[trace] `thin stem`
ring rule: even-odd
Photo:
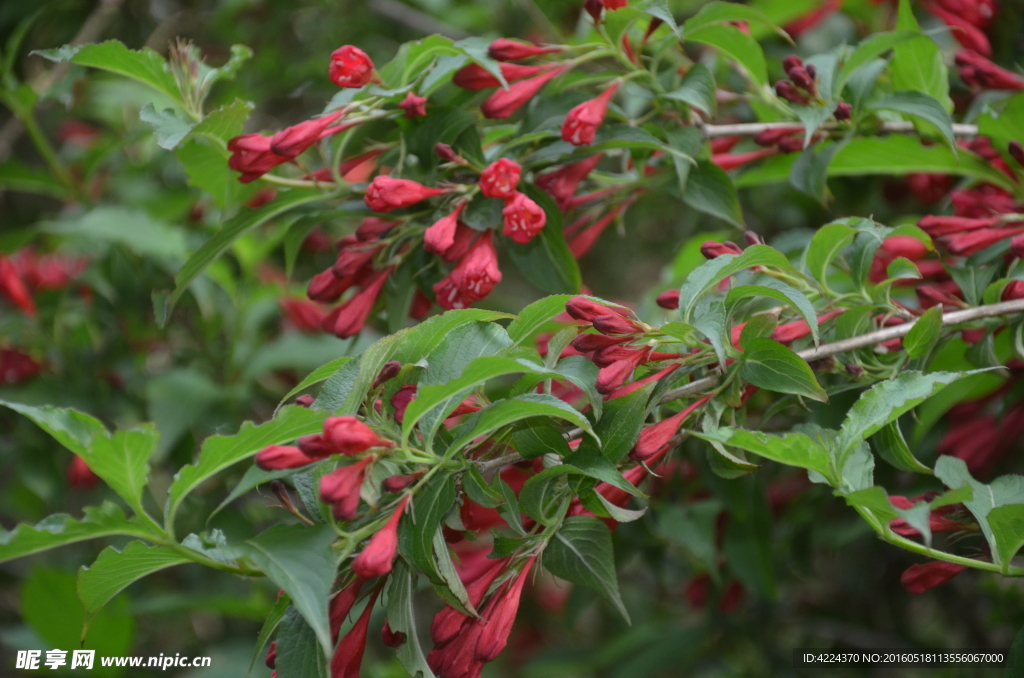
[[[18,117],[36,148],[55,176],[60,182],[70,189],[73,195],[78,196],[78,190],[70,174],[48,140],[39,127],[34,118],[31,110],[24,112],[24,115],[18,115]],[[12,110],[17,115],[18,110],[12,106]]]
[[[283,186],[299,188],[316,188],[329,187],[331,183],[327,182],[295,179],[291,179],[270,174],[265,174],[259,178],[268,183]]]
[[[797,121],[784,122],[725,124],[721,125],[705,124],[700,126],[703,136],[708,139],[731,136],[755,136],[764,131],[776,129],[802,128],[803,124]],[[885,121],[881,123],[880,131],[884,133],[913,133],[915,130],[912,123],[896,121]],[[975,125],[965,124],[952,124],[954,136],[969,137],[977,136],[979,128]],[[827,131],[838,129],[836,123],[826,123],[820,126],[820,130]]]
[[[1024,567],[1017,567],[1013,566],[1007,567],[1005,573],[1002,568],[994,563],[981,561],[931,549],[924,545],[891,533],[881,535],[884,541],[935,560],[940,560],[965,566],[970,568],[999,573],[1003,573],[1009,576],[1019,577],[1024,576]]]

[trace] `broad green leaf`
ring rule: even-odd
[[[782,269],[791,273],[797,273],[782,253],[766,245],[751,245],[740,255],[724,254],[706,262],[690,273],[680,289],[682,321],[689,324],[692,311],[700,299],[708,292],[715,289],[722,280],[745,269],[756,266],[768,266]]]
[[[596,437],[589,421],[579,412],[563,401],[545,394],[527,394],[496,402],[476,413],[462,426],[455,431],[457,438],[449,447],[449,452],[461,450],[476,438],[486,436],[503,427],[518,421],[532,417],[547,417],[567,420],[581,428],[590,435]]]
[[[1000,561],[1008,565],[1024,544],[1024,504],[1011,504],[994,507],[988,514],[988,522],[996,543]],[[1024,496],[1020,499],[1024,502]]]
[[[291,603],[289,595],[285,594],[278,597],[273,607],[265,619],[259,633],[253,653],[253,657],[250,663],[247,676],[251,673],[257,662],[264,657],[263,651],[268,644],[287,613],[291,609]]]
[[[646,496],[635,486],[626,480],[622,474],[610,460],[594,449],[580,449],[567,457],[566,462],[586,476],[595,480],[606,483],[634,496],[641,497]]]
[[[493,356],[510,347],[512,342],[505,329],[496,323],[478,322],[470,322],[453,329],[426,358],[426,368],[418,383],[422,387],[447,383],[459,377],[470,363],[480,357]]]
[[[901,470],[932,475],[932,470],[916,459],[905,440],[897,421],[892,421],[880,429],[871,439],[878,454],[891,465]]]
[[[953,382],[972,373],[935,372],[927,374],[914,371],[900,373],[895,379],[882,381],[863,393],[850,409],[840,431],[838,448],[841,457],[888,424]]]
[[[460,326],[472,322],[488,322],[504,319],[515,319],[514,315],[495,311],[480,309],[461,309],[448,311],[440,315],[434,316],[415,326],[395,334],[396,342],[394,357],[390,358],[406,364],[416,363],[426,357],[453,331]],[[376,378],[377,372],[373,372],[373,378]]]
[[[591,451],[598,452],[613,464],[618,464],[629,452],[635,444],[642,429],[650,395],[654,388],[654,383],[649,383],[629,394],[606,402],[601,419],[594,427],[596,438],[585,438],[578,448],[579,453]],[[596,442],[599,438],[601,445]]]
[[[851,243],[857,234],[856,230],[843,223],[835,222],[823,226],[816,231],[807,249],[806,256],[807,269],[811,274],[824,288],[828,290],[827,281],[828,267],[844,248]]]
[[[754,83],[763,88],[768,84],[767,66],[762,48],[755,39],[734,26],[725,24],[708,24],[693,30],[685,29],[685,41],[709,45],[716,48],[743,68]],[[734,7],[741,7],[738,5],[730,5]]]
[[[952,126],[952,120],[948,112],[934,97],[922,92],[909,90],[895,92],[880,100],[871,104],[870,108],[876,110],[888,110],[906,114],[923,120],[938,129],[946,142],[955,154],[956,146]]]
[[[387,599],[387,612],[388,624],[394,632],[405,634],[405,641],[395,651],[400,663],[410,676],[420,675],[424,678],[434,678],[434,675],[428,666],[418,639],[415,611],[413,605],[413,596],[415,592],[413,575],[404,559],[398,558],[389,579]]]
[[[331,361],[319,367],[308,375],[297,385],[284,396],[281,401],[282,404],[311,386],[326,380],[336,373],[347,363],[353,359],[349,356],[342,356]]]
[[[162,306],[157,308],[158,319],[161,325],[166,323],[172,309],[194,279],[205,270],[207,266],[222,255],[243,234],[264,224],[294,209],[309,205],[324,198],[324,193],[314,189],[294,189],[257,209],[244,208],[239,214],[222,225],[221,229],[192,254],[184,265],[175,275],[175,287]]]
[[[142,121],[150,124],[153,128],[154,136],[159,146],[166,150],[174,150],[189,134],[193,130],[194,122],[184,118],[172,109],[156,110],[152,103],[148,103],[139,111],[139,116]]]
[[[603,415],[604,405],[603,396],[596,390],[596,381],[599,370],[594,362],[582,356],[568,356],[558,361],[554,368],[555,372],[581,389],[588,398],[595,419],[599,420]]]
[[[693,327],[701,333],[711,343],[720,364],[724,365],[726,361],[726,346],[730,341],[728,334],[726,310],[722,304],[713,302],[709,304],[702,304],[696,311],[692,320]]]
[[[726,221],[736,226],[744,226],[744,221],[735,186],[727,173],[717,165],[707,160],[698,160],[696,166],[690,169],[683,197],[685,203],[695,209]]]
[[[279,587],[285,590],[295,607],[312,629],[325,655],[330,656],[333,649],[330,636],[327,605],[336,574],[336,562],[332,547],[337,535],[330,524],[312,526],[298,525],[277,525],[244,542],[249,548],[249,558]]]
[[[568,494],[569,488],[563,481],[565,476],[576,476],[583,475],[580,470],[569,464],[561,464],[546,469],[528,479],[519,493],[519,501],[523,512],[541,524],[548,526],[555,525],[563,515],[568,506],[569,498]]]
[[[873,34],[864,39],[844,62],[839,77],[835,80],[833,88],[833,98],[838,99],[844,86],[857,72],[861,68],[900,44],[914,38],[921,37],[921,32],[910,30],[898,30],[891,32]]]
[[[792,165],[789,180],[794,187],[816,199],[822,206],[827,206],[828,193],[826,180],[829,173],[829,168],[834,158],[846,144],[848,140],[841,140],[833,143],[815,144],[810,146],[803,151]]]
[[[942,306],[935,306],[924,313],[916,322],[903,340],[903,346],[908,355],[912,358],[919,358],[927,355],[936,344],[939,338],[942,325]]]
[[[570,455],[570,450],[562,432],[550,419],[536,419],[521,422],[514,427],[512,435],[514,447],[524,458],[531,459],[549,453],[557,454],[563,457]]]
[[[620,595],[615,567],[611,535],[607,526],[596,518],[584,516],[567,517],[549,543],[543,554],[543,564],[551,573],[568,581],[594,589],[612,603],[629,624],[629,617]]]
[[[487,508],[493,508],[503,503],[503,498],[500,492],[488,485],[486,481],[474,463],[468,463],[462,475],[462,486],[469,498],[476,503]]]
[[[774,280],[768,280],[756,285],[744,285],[731,289],[726,298],[727,313],[730,317],[736,304],[742,300],[757,296],[762,296],[774,299],[790,306],[799,313],[810,328],[815,345],[819,343],[818,323],[815,309],[804,293],[790,286]]]
[[[823,402],[828,402],[828,396],[819,384],[808,364],[793,351],[777,341],[765,338],[754,338],[744,345],[744,357],[740,375],[744,380],[761,388],[776,392],[799,395]]]
[[[983,303],[984,294],[998,271],[998,266],[973,266],[965,264],[961,264],[957,266],[947,265],[946,269],[960,288],[968,304],[975,306]],[[986,301],[985,303],[995,303]]]
[[[949,97],[948,71],[944,63],[941,51],[936,43],[929,37],[922,33],[919,37],[894,45],[894,55],[889,70],[889,75],[895,90],[915,90],[929,95],[937,99],[946,110],[952,110],[952,103]],[[920,31],[919,25],[915,17],[909,0],[900,0],[896,27],[897,31]]]
[[[1000,151],[1005,153],[1009,143],[1014,140],[1021,141],[1021,129],[1024,129],[1024,93],[1018,93],[1008,98],[1003,106],[990,106],[977,120],[979,135],[987,136],[991,141],[993,147]]]
[[[564,294],[548,296],[526,306],[508,326],[507,331],[514,345],[519,345],[531,337],[554,317],[564,312],[566,303],[573,298],[573,295]]]
[[[716,95],[716,84],[712,73],[704,64],[697,62],[685,75],[678,88],[664,95],[665,98],[685,103],[698,109],[706,115],[711,116],[715,114],[717,108]]]
[[[686,21],[684,25],[684,36],[689,40],[690,32],[712,25],[731,24],[735,22],[744,22],[764,25],[787,39],[788,35],[763,12],[757,8],[730,2],[714,1],[703,6],[698,13]]]
[[[95,68],[127,77],[149,86],[167,96],[177,104],[184,106],[180,92],[164,59],[156,52],[146,47],[138,51],[130,50],[119,41],[111,40],[99,44],[69,45],[56,49],[39,51],[39,55],[56,62],[69,61],[76,64]]]
[[[121,535],[143,538],[153,538],[152,533],[135,520],[126,518],[121,508],[111,501],[106,501],[99,507],[87,507],[83,509],[84,517],[79,521],[66,514],[54,514],[33,525],[22,523],[10,531],[0,528],[0,563],[65,545],[96,538]]]
[[[84,606],[86,622],[86,627],[104,605],[133,582],[155,572],[177,565],[190,562],[188,558],[172,550],[158,546],[148,546],[138,541],[131,541],[123,550],[119,551],[112,547],[105,549],[89,567],[84,567],[79,571],[77,587],[79,596]]]
[[[235,204],[246,193],[256,189],[238,182],[238,174],[227,166],[227,160],[230,154],[226,148],[226,141],[243,133],[245,122],[254,106],[248,101],[236,100],[211,112],[193,128],[191,134],[175,149],[175,153],[185,170],[189,184],[209,193],[220,208],[225,209]]]
[[[700,433],[693,431],[692,435],[701,439],[739,448],[770,460],[815,471],[828,478],[831,474],[831,459],[827,450],[804,433],[790,433],[779,436],[758,432],[739,429],[719,428],[721,429]]]
[[[442,473],[432,478],[423,490],[418,493],[412,501],[411,520],[401,520],[399,527],[399,546],[402,554],[411,560],[413,564],[435,584],[445,584],[438,573],[434,555],[434,535],[440,528],[445,515],[452,507],[456,500],[454,477],[451,473]]]
[[[553,294],[578,294],[582,287],[582,280],[577,261],[566,242],[563,231],[561,213],[551,197],[546,193],[531,185],[525,185],[524,192],[545,211],[547,218],[546,224],[539,234],[525,244],[510,242],[508,246],[508,252],[514,264],[532,284],[545,292]]]
[[[318,636],[295,607],[289,607],[280,624],[277,637],[278,647],[276,662],[276,671],[279,678],[323,678],[328,674],[329,668],[328,659],[318,645]]]
[[[302,436],[319,432],[328,412],[295,406],[289,406],[282,409],[276,418],[259,425],[245,422],[235,436],[211,436],[204,441],[197,462],[179,469],[169,489],[165,513],[165,525],[168,531],[173,534],[173,526],[176,513],[185,497],[200,484],[231,465],[253,456],[260,450],[269,445],[288,443]]]
[[[875,486],[857,491],[842,494],[848,505],[856,509],[878,533],[884,534],[890,522],[900,516],[891,503],[884,488]]]

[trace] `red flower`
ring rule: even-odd
[[[955,216],[928,215],[918,220],[918,227],[933,237],[955,234],[962,232],[984,228],[989,228],[1000,223],[1000,218],[993,218],[979,219]]]
[[[232,154],[228,161],[229,168],[240,173],[239,181],[243,183],[249,183],[261,177],[275,167],[287,162],[290,158],[274,153],[271,149],[271,137],[264,136],[259,134],[248,134],[232,138],[227,145],[227,149]]]
[[[372,260],[374,255],[384,246],[374,241],[367,242],[361,241],[354,235],[344,237],[340,244],[341,248],[338,256],[331,270],[337,278],[343,278],[355,274]]]
[[[365,217],[355,232],[356,238],[361,241],[367,242],[376,240],[390,230],[401,223],[400,221],[387,220],[376,217]]]
[[[275,669],[276,667],[276,658],[277,654],[276,649],[276,640],[272,641],[268,649],[265,659],[265,663],[268,668]]]
[[[730,254],[735,255],[742,254],[742,250],[735,243],[729,242],[721,243],[713,241],[705,241],[700,248],[701,253],[705,258],[710,260],[722,255]]]
[[[966,526],[962,523],[946,518],[943,514],[956,510],[956,506],[944,506],[930,512],[929,519],[929,527],[932,533],[955,531]],[[920,532],[916,528],[912,527],[901,517],[890,522],[890,528],[898,534],[909,537],[914,536],[920,536]],[[927,496],[922,496],[911,499],[901,496],[889,496],[890,502],[899,509],[911,509],[917,501],[927,500]]]
[[[992,51],[990,43],[984,32],[967,21],[955,12],[950,12],[935,6],[931,5],[928,9],[951,28],[950,34],[964,47],[986,56],[991,55]]]
[[[578,259],[585,255],[594,244],[603,232],[629,205],[633,201],[628,201],[615,206],[602,217],[571,236],[569,247],[574,257]]]
[[[372,594],[363,611],[353,627],[341,640],[336,649],[331,661],[331,678],[359,678],[359,673],[367,639],[370,617],[380,589],[376,589]]]
[[[83,458],[74,453],[68,465],[66,473],[67,479],[69,486],[75,489],[84,490],[91,489],[97,485],[99,478],[91,469]]]
[[[376,212],[388,212],[396,209],[405,208],[432,197],[445,193],[444,189],[429,188],[415,181],[403,179],[397,179],[381,175],[376,177],[368,187],[364,199],[365,204],[372,210]]]
[[[984,249],[1004,239],[1024,233],[1024,227],[1016,228],[985,228],[953,236],[946,241],[947,250],[954,254],[968,256]]]
[[[677,433],[688,416],[711,399],[714,394],[710,394],[698,400],[682,411],[659,422],[645,428],[641,433],[629,456],[636,461],[645,463],[651,460],[664,446],[668,445],[671,440]]]
[[[603,334],[620,335],[628,335],[643,332],[643,327],[634,321],[627,318],[617,313],[613,312],[608,314],[597,316],[592,319],[592,323],[594,328]]]
[[[779,148],[767,148],[759,150],[745,153],[731,154],[717,154],[712,156],[712,162],[727,171],[735,169],[749,163],[778,153]]]
[[[357,577],[350,585],[334,594],[329,604],[329,617],[332,639],[336,642],[341,627],[358,597],[359,592],[364,580]]]
[[[361,331],[376,301],[387,278],[393,269],[389,268],[376,274],[375,278],[358,293],[326,317],[323,324],[323,329],[343,339],[353,336]]]
[[[619,312],[608,306],[581,296],[577,296],[569,300],[566,304],[566,312],[573,319],[584,322],[591,323],[596,317],[611,314]]]
[[[486,615],[487,622],[476,644],[475,654],[476,660],[487,663],[494,660],[506,646],[508,637],[517,614],[522,590],[529,572],[536,558],[530,558],[512,584],[499,592],[488,606],[490,613]]]
[[[554,68],[544,73],[511,85],[507,90],[503,89],[495,92],[485,101],[481,109],[485,117],[493,119],[503,119],[509,117],[534,97],[544,85],[563,72],[564,68]]]
[[[401,387],[392,397],[391,404],[395,411],[395,419],[398,424],[403,424],[405,411],[411,401],[415,398],[417,387],[415,384],[408,384]]]
[[[572,345],[575,349],[581,353],[587,353],[611,347],[628,341],[632,338],[627,336],[618,337],[614,337],[597,334],[586,333],[580,335],[573,340]]]
[[[399,493],[414,483],[419,478],[422,473],[410,475],[396,475],[385,479],[382,483],[382,489],[390,493]]]
[[[319,333],[326,314],[319,304],[304,299],[282,298],[279,303],[289,321],[304,333]]]
[[[901,583],[908,592],[915,594],[920,594],[927,590],[943,584],[967,569],[967,566],[941,561],[933,561],[927,563],[914,565],[905,570],[901,576]]]
[[[593,144],[598,127],[604,122],[610,100],[621,83],[615,82],[597,97],[576,106],[568,113],[562,127],[562,136],[563,140],[578,146]]]
[[[1001,297],[1001,301],[1008,301],[1020,299],[1024,299],[1024,281],[1020,280],[1013,280],[1004,288]]]
[[[497,283],[501,281],[502,275],[498,267],[497,254],[493,244],[492,230],[481,235],[470,249],[460,260],[451,273],[450,278],[458,288],[477,301],[486,298]]]
[[[382,642],[385,646],[395,648],[401,646],[407,638],[403,632],[396,632],[391,629],[389,622],[386,618],[384,625],[382,628]]]
[[[621,386],[632,374],[638,365],[647,361],[648,351],[636,351],[634,355],[628,358],[617,361],[599,371],[595,386],[599,393],[606,394]]]
[[[402,102],[398,104],[398,107],[404,110],[406,118],[422,117],[427,115],[426,106],[428,99],[425,97],[419,96],[410,91]]]
[[[494,87],[498,87],[502,84],[495,76],[478,64],[472,63],[458,70],[453,77],[453,83],[460,88],[476,91]],[[509,83],[536,75],[542,71],[545,67],[537,66],[529,66],[514,64],[501,64],[500,69],[505,81]]]
[[[373,461],[373,457],[367,457],[357,463],[339,468],[329,474],[322,477],[320,484],[320,494],[321,500],[332,505],[332,511],[336,519],[343,521],[349,521],[355,517],[358,507],[360,496],[360,490],[366,471],[366,467]]]
[[[1008,145],[1008,151],[1012,158],[1020,165],[1024,168],[1024,146],[1018,140],[1011,140]]]
[[[390,518],[383,528],[373,535],[366,547],[352,563],[352,569],[359,577],[368,578],[387,575],[391,570],[393,561],[397,553],[398,544],[397,527],[411,495],[406,494],[401,500]]]
[[[273,154],[290,159],[297,157],[318,141],[332,133],[342,131],[345,127],[340,125],[331,130],[327,130],[332,123],[343,115],[345,111],[341,110],[323,117],[305,121],[296,125],[286,128],[270,137],[270,149]]]
[[[323,436],[335,453],[350,456],[356,455],[376,447],[393,447],[393,442],[380,438],[373,430],[354,416],[337,416],[328,418],[324,423]]]
[[[312,463],[314,460],[304,453],[298,446],[269,445],[256,454],[255,461],[258,466],[265,471],[298,468]]]
[[[42,370],[42,365],[26,353],[16,349],[4,348],[0,350],[0,383],[13,384],[20,384],[36,376]]]
[[[960,69],[961,78],[969,85],[996,90],[1019,91],[1024,89],[1024,77],[998,66],[980,54],[980,50],[965,49],[957,53],[955,60]],[[953,31],[955,37],[957,31]]]
[[[1024,258],[1024,235],[1014,237],[1011,241],[1011,251],[1013,255],[1019,258]]]
[[[36,308],[33,299],[11,260],[4,256],[0,256],[0,292],[14,304],[20,308],[31,317],[35,316]]]
[[[502,213],[504,217],[503,234],[520,244],[526,244],[536,236],[545,226],[547,218],[543,209],[535,202],[523,193],[515,193],[513,197],[507,198]]]
[[[454,244],[459,217],[467,203],[462,201],[453,212],[438,220],[424,231],[424,249],[429,252],[443,256]]]
[[[350,45],[346,45],[339,48],[332,53],[329,69],[329,78],[338,86],[344,88],[361,88],[373,80],[374,64],[367,54],[357,47]]]
[[[537,186],[548,192],[555,199],[557,204],[563,211],[568,209],[579,185],[599,163],[602,158],[602,154],[597,154],[578,162],[563,166],[556,170],[538,175],[536,179]]]
[[[785,25],[785,31],[795,38],[802,33],[816,26],[840,9],[842,5],[842,0],[826,0],[826,2],[803,16]]]
[[[521,176],[521,168],[519,164],[507,158],[501,158],[490,165],[482,172],[479,184],[481,191],[486,197],[507,199],[516,195],[516,189]]]
[[[312,278],[307,288],[307,297],[312,300],[327,303],[333,302],[340,298],[345,291],[355,283],[352,277],[338,278],[330,268]]]
[[[678,289],[671,289],[659,294],[656,299],[657,306],[670,310],[679,309],[680,293]]]
[[[534,45],[504,38],[500,38],[491,43],[487,54],[493,59],[500,61],[517,61],[545,54],[561,52],[561,47],[541,47]]]
[[[787,344],[810,335],[810,328],[806,321],[802,320],[798,320],[780,325],[772,332],[771,339],[782,343]],[[839,315],[843,312],[841,311],[834,311],[822,315],[817,318],[819,324]]]

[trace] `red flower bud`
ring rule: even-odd
[[[362,290],[326,317],[323,324],[323,329],[343,339],[353,336],[361,331],[376,301],[387,278],[393,270],[389,268],[376,274],[375,278]]]
[[[461,202],[454,211],[438,220],[424,232],[424,249],[429,252],[443,256],[454,244],[459,217],[467,202]]]
[[[845,102],[839,102],[833,113],[834,116],[837,121],[843,121],[850,120],[852,116],[852,105]]]
[[[960,71],[961,78],[969,85],[996,90],[1017,91],[1024,90],[1024,77],[998,66],[974,50],[966,49],[958,52],[955,59],[957,64],[962,67]]]
[[[715,396],[710,394],[698,400],[680,412],[659,422],[645,428],[641,433],[636,443],[630,453],[630,457],[639,462],[647,463],[660,451],[665,447],[678,432],[687,417]]]
[[[426,105],[428,100],[427,97],[418,96],[414,92],[410,91],[399,105],[397,106],[405,111],[405,117],[410,119],[416,117],[423,117],[427,115]]]
[[[458,70],[453,77],[453,83],[461,88],[473,91],[478,91],[489,88],[499,87],[501,84],[498,78],[478,64],[472,63]],[[541,66],[529,66],[514,64],[501,64],[500,68],[505,81],[509,83],[536,75],[545,69]]]
[[[585,0],[584,4],[584,8],[591,16],[595,24],[599,23],[604,6],[603,0]]]
[[[920,594],[927,590],[943,584],[967,569],[967,566],[941,561],[933,561],[927,563],[914,565],[905,570],[901,576],[901,583],[908,592],[915,594]]]
[[[360,241],[354,236],[349,236],[342,240],[342,247],[332,269],[335,276],[342,278],[352,275],[371,262],[374,256],[384,246],[372,241],[368,243]]]
[[[919,220],[917,226],[933,237],[955,234],[967,231],[993,227],[1001,222],[998,218],[977,219],[955,216],[927,215]]]
[[[320,496],[322,501],[332,504],[332,511],[336,519],[343,521],[348,521],[354,518],[358,509],[360,490],[365,474],[367,466],[373,461],[373,457],[367,457],[351,465],[341,467],[321,478],[320,487]]]
[[[1018,140],[1011,140],[1008,145],[1008,151],[1012,158],[1020,165],[1024,168],[1024,146]]]
[[[265,471],[276,470],[282,470],[306,466],[314,461],[299,448],[294,446],[271,445],[258,452],[255,458],[256,465]]]
[[[622,337],[613,337],[600,334],[585,333],[580,335],[573,340],[572,345],[576,350],[582,353],[587,353],[603,349],[629,341],[630,337],[626,336]]]
[[[497,254],[492,241],[492,230],[481,235],[469,250],[460,260],[450,275],[451,280],[457,288],[476,301],[483,300],[503,277],[498,267]]]
[[[796,67],[789,71],[788,74],[793,83],[802,89],[813,95],[817,94],[816,82],[805,67]]]
[[[308,394],[303,394],[295,399],[295,404],[296,404],[302,407],[309,408],[315,403],[315,399],[312,395]]]
[[[754,138],[755,143],[764,147],[769,147],[777,145],[781,139],[797,134],[803,134],[804,130],[803,126],[785,126],[787,127],[770,128],[758,133]]]
[[[511,584],[496,594],[494,602],[488,606],[490,613],[486,616],[487,622],[476,644],[475,656],[478,661],[485,662],[493,661],[506,646],[508,637],[517,614],[522,590],[529,572],[536,558],[530,558],[516,578]]]
[[[481,109],[485,117],[492,119],[503,119],[509,117],[534,97],[544,85],[563,72],[564,68],[555,68],[543,73],[511,85],[507,90],[501,89],[492,94],[484,103]]]
[[[792,70],[796,68],[803,67],[804,63],[800,57],[796,55],[789,55],[783,59],[783,65],[784,69],[787,74]]]
[[[599,367],[604,368],[623,360],[630,360],[644,353],[644,349],[632,348],[615,345],[609,346],[597,349],[592,356],[592,361]],[[647,359],[647,355],[643,355],[644,361]],[[633,337],[623,337],[628,340]]]
[[[1011,241],[1011,253],[1018,258],[1024,258],[1024,235],[1014,237]]]
[[[332,637],[336,644],[339,631],[350,611],[357,599],[363,580],[358,578],[350,584],[350,585],[334,594],[329,603],[329,619]]]
[[[569,300],[566,304],[566,311],[570,317],[576,320],[584,322],[591,322],[598,316],[612,314],[617,312],[608,306],[581,296],[577,296]]]
[[[713,241],[705,241],[702,245],[700,251],[705,258],[710,260],[722,255],[729,254],[735,255],[742,254],[742,250],[734,243],[730,242],[720,243]]]
[[[637,323],[614,312],[610,314],[597,316],[592,321],[593,327],[603,334],[624,335],[644,332],[643,327]]]
[[[417,387],[415,384],[409,384],[401,387],[392,397],[391,404],[395,411],[395,419],[397,423],[402,424],[404,419],[404,413],[410,402],[415,398]]]
[[[968,256],[984,249],[1004,239],[1024,233],[1024,228],[982,228],[974,231],[953,236],[946,241],[947,249],[954,254]]]
[[[434,147],[435,154],[441,159],[445,161],[460,164],[466,164],[465,160],[459,156],[451,146],[442,142],[438,142]]]
[[[368,187],[364,199],[365,204],[372,210],[376,212],[387,212],[397,209],[408,207],[427,199],[445,193],[444,189],[429,188],[415,181],[403,179],[396,179],[381,175],[376,177]]]
[[[781,343],[787,344],[810,335],[810,328],[806,321],[802,320],[792,322],[783,324],[776,327],[771,336],[772,339]],[[834,311],[822,315],[818,317],[818,322],[822,323],[841,314],[843,311]]]
[[[597,130],[605,118],[609,102],[621,83],[615,82],[595,98],[575,106],[567,115],[562,126],[562,139],[577,146],[593,144]]]
[[[503,234],[519,244],[526,244],[531,240],[542,230],[546,223],[547,217],[543,209],[535,202],[523,193],[515,193],[513,197],[507,198],[502,213],[504,218],[503,223]]]
[[[498,61],[516,61],[526,59],[545,54],[561,52],[561,47],[541,47],[530,44],[504,38],[500,38],[492,42],[488,50],[488,56]]]
[[[728,171],[735,169],[754,161],[777,154],[779,150],[778,148],[767,148],[761,150],[744,153],[732,154],[720,154],[712,156],[712,161],[722,169]]]
[[[775,89],[778,96],[792,103],[804,105],[809,103],[808,97],[803,94],[788,80],[783,80],[776,83]]]
[[[401,646],[407,638],[403,632],[396,632],[392,630],[387,619],[386,618],[382,630],[382,642],[385,646],[395,648]]]
[[[305,121],[296,125],[287,128],[273,135],[270,139],[270,150],[275,154],[289,159],[297,157],[323,137],[331,124],[343,115],[344,111],[338,111],[323,117]],[[344,126],[338,126],[334,131],[341,131]]]
[[[911,261],[917,261],[928,255],[929,251],[927,246],[919,240],[911,236],[891,236],[884,241],[880,248],[894,258],[901,257],[905,258]]]
[[[356,238],[361,241],[366,242],[374,241],[402,222],[382,219],[378,217],[365,217],[355,232]]]
[[[537,186],[548,192],[554,198],[561,209],[566,210],[570,205],[579,185],[600,162],[602,155],[597,154],[579,162],[563,166],[556,170],[538,175],[536,179]]]
[[[249,183],[261,177],[275,167],[288,161],[287,157],[278,155],[270,149],[271,138],[258,134],[249,134],[232,138],[227,145],[227,150],[232,153],[228,163],[229,169],[242,173],[238,180],[242,183]]]
[[[276,649],[276,640],[272,641],[266,654],[265,663],[268,668],[275,669],[276,667],[276,658],[277,654]]]
[[[401,362],[397,361],[388,361],[382,368],[377,377],[373,385],[373,388],[377,388],[398,375],[401,370],[402,366]]]
[[[1024,299],[1024,281],[1020,280],[1013,280],[1004,288],[1001,297],[1001,301],[1008,301],[1020,299]]]
[[[396,475],[385,479],[382,483],[382,488],[387,492],[396,494],[402,491],[414,483],[423,473],[408,475]]]
[[[332,269],[329,269],[313,277],[307,288],[307,295],[310,300],[329,303],[337,300],[354,282],[348,278],[340,278],[334,274]]]
[[[354,416],[338,416],[329,418],[324,422],[323,436],[325,440],[333,449],[335,453],[350,456],[356,455],[376,447],[393,447],[393,442],[380,438],[373,430]]]
[[[68,465],[66,474],[68,485],[72,488],[80,490],[86,490],[91,489],[97,485],[99,478],[92,470],[84,459],[77,454],[73,454],[72,458]]]
[[[345,45],[332,52],[329,70],[329,78],[338,86],[344,88],[360,88],[372,81],[373,77],[374,64],[367,54],[357,47],[350,45]]]
[[[516,162],[506,158],[501,158],[490,165],[482,172],[479,183],[481,191],[485,197],[507,199],[516,195],[516,191],[521,175],[521,166]]]
[[[990,56],[992,52],[990,43],[985,33],[956,13],[947,11],[933,4],[929,4],[928,10],[952,28],[951,35],[963,46],[986,56]]]
[[[360,616],[353,627],[340,641],[331,660],[331,678],[359,678],[361,664],[367,639],[370,617],[379,592],[379,588],[374,591]]]
[[[9,257],[0,256],[0,292],[29,316],[34,317],[36,309],[33,299],[26,286]]]
[[[366,579],[377,576],[384,576],[391,571],[393,561],[397,553],[398,544],[397,527],[411,495],[405,495],[383,528],[373,535],[366,547],[352,563],[352,570],[359,576]]]
[[[678,289],[670,289],[658,295],[656,299],[657,306],[670,310],[679,309],[680,293]]]

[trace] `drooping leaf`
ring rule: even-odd
[[[952,103],[949,97],[949,85],[948,70],[944,63],[943,56],[937,44],[924,33],[920,33],[919,37],[894,45],[894,55],[888,72],[895,90],[915,90],[929,95],[938,100],[946,110],[952,110]],[[896,27],[898,31],[920,31],[919,25],[915,17],[909,0],[900,0]]]
[[[265,619],[259,633],[253,653],[253,657],[250,663],[247,676],[251,673],[257,662],[264,657],[263,650],[268,644],[287,613],[291,607],[291,602],[288,594],[280,595]]]
[[[902,470],[919,473],[932,474],[932,470],[916,459],[903,436],[897,421],[893,421],[881,428],[871,439],[876,450],[883,459],[895,467]]]
[[[592,588],[612,603],[628,623],[630,619],[620,596],[610,533],[606,525],[596,518],[584,516],[567,517],[544,550],[543,565],[555,575],[571,582]]]
[[[952,119],[944,107],[932,96],[922,92],[910,90],[911,91],[897,91],[870,105],[871,109],[894,111],[910,115],[925,121],[937,129],[952,150],[956,151],[955,140],[952,127]]]
[[[387,599],[387,618],[392,631],[405,634],[405,642],[398,647],[396,654],[403,668],[413,677],[420,675],[424,678],[434,678],[434,675],[428,666],[418,639],[415,612],[413,604],[414,582],[410,569],[403,559],[398,558],[390,575]]]
[[[686,29],[685,40],[709,45],[719,50],[727,57],[742,67],[753,82],[760,87],[766,87],[768,82],[767,67],[763,51],[759,43],[753,38],[734,26],[725,24],[711,24],[692,30]]]
[[[401,521],[399,528],[399,541],[401,553],[412,561],[415,566],[436,584],[445,584],[438,573],[434,555],[434,534],[440,529],[443,518],[456,501],[454,477],[451,473],[443,473],[432,478],[425,488],[414,497],[410,514],[413,519]]]
[[[727,173],[716,164],[705,160],[698,160],[696,166],[690,169],[683,198],[688,206],[724,220],[734,225],[742,227],[744,223],[735,185]]]

